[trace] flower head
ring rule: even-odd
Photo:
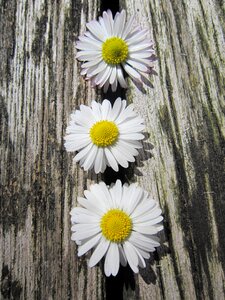
[[[84,35],[79,37],[76,47],[78,50],[77,59],[85,63],[81,64],[82,70],[81,74],[86,76],[86,79],[90,79],[94,87],[95,86],[104,87],[105,92],[111,84],[113,92],[117,89],[118,81],[122,88],[127,88],[127,84],[124,76],[124,72],[128,74],[132,79],[138,82],[142,83],[142,77],[146,77],[146,74],[152,73],[153,64],[152,64],[155,59],[155,53],[152,41],[147,38],[148,30],[142,29],[138,26],[133,26],[134,20],[133,15],[128,22],[125,21],[126,17],[126,14],[124,10],[116,14],[114,20],[110,10],[103,12],[103,16],[99,18],[99,21],[94,20],[86,24],[89,31],[86,31]]]
[[[164,219],[161,215],[161,210],[158,206],[157,202],[149,197],[148,193],[135,184],[128,185],[126,184],[122,185],[120,180],[116,180],[118,181],[110,189],[102,182],[90,186],[90,191],[84,191],[85,198],[78,197],[78,201],[81,206],[73,208],[71,212],[72,232],[72,239],[78,244],[78,256],[82,255],[94,247],[94,250],[89,261],[89,267],[94,267],[105,255],[104,269],[106,276],[114,275],[115,277],[118,272],[120,264],[124,266],[128,263],[134,272],[138,273],[138,266],[142,267],[146,266],[144,259],[148,259],[150,256],[149,252],[153,252],[159,244],[158,239],[155,235],[164,227],[159,223]]]
[[[135,162],[135,157],[138,153],[137,149],[142,147],[139,141],[143,139],[144,135],[140,133],[144,129],[143,120],[134,112],[132,104],[128,106],[125,100],[121,100],[121,98],[117,98],[113,106],[111,104],[108,100],[104,100],[102,104],[93,101],[91,108],[81,104],[80,110],[77,110],[72,114],[70,123],[66,130],[67,134],[65,137],[65,146],[67,151],[78,151],[78,152],[74,159],[77,163],[79,161],[81,166],[86,170],[94,168],[95,173],[104,172],[104,171],[108,165],[116,171],[118,171],[118,164],[125,168],[128,168],[128,162]]]

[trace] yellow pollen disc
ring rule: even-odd
[[[102,217],[101,221],[100,226],[102,230],[102,234],[104,235],[106,239],[111,241],[113,242],[120,243],[124,241],[130,235],[132,228],[132,222],[130,217],[124,212],[118,209],[111,209]]]
[[[108,64],[115,65],[119,64],[123,62],[127,59],[128,53],[128,46],[125,41],[120,38],[116,37],[113,37],[108,39],[103,43],[102,50],[102,57],[104,61]]]
[[[95,123],[90,130],[90,136],[93,143],[99,147],[106,147],[111,145],[115,143],[118,137],[119,133],[119,132],[118,128],[114,122],[110,121],[103,120]]]

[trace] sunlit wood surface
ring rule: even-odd
[[[1,170],[0,267],[0,299],[56,300],[75,299],[154,299],[212,299],[221,300],[225,298],[224,274],[225,270],[225,133],[224,68],[225,4],[219,0],[160,1],[154,0],[121,0],[119,4],[96,0],[0,0],[0,158]],[[135,276],[128,268],[121,270],[117,278],[105,278],[101,264],[91,270],[87,268],[87,257],[77,258],[75,244],[71,239],[69,210],[76,204],[77,195],[82,196],[84,190],[93,182],[104,180],[109,184],[117,178],[125,182],[139,182],[160,204],[163,210],[165,231],[160,234],[162,244],[152,256],[145,269]],[[155,64],[157,75],[150,78],[151,83],[142,88],[129,81],[129,90],[105,95],[93,88],[80,75],[80,64],[76,60],[75,42],[79,34],[84,33],[86,22],[100,15],[102,10],[111,6],[115,10],[126,9],[128,16],[135,14],[137,23],[147,28],[154,41],[158,60]],[[84,172],[79,166],[72,163],[73,156],[65,151],[63,140],[70,113],[82,103],[89,104],[92,99],[100,100],[109,97],[112,101],[118,96],[122,96],[133,102],[137,111],[144,117],[146,125],[146,137],[143,150],[135,164],[117,174],[109,170],[102,176]]]

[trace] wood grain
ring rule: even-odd
[[[0,135],[1,175],[0,264],[1,268],[0,299],[154,299],[225,299],[224,277],[225,271],[225,171],[225,137],[224,66],[225,6],[223,1],[215,0],[166,1],[124,0],[111,4],[106,1],[90,0],[36,0],[32,1],[0,0]],[[108,184],[117,178],[129,182],[137,181],[159,201],[164,213],[165,230],[161,235],[162,245],[152,256],[146,269],[135,275],[127,268],[122,268],[117,278],[105,278],[101,266],[88,270],[86,257],[77,258],[75,246],[71,239],[69,212],[76,202],[76,197],[93,182],[104,179]],[[138,23],[148,28],[155,43],[158,60],[155,64],[158,75],[150,78],[151,83],[142,88],[129,81],[129,88],[126,92],[120,90],[115,94],[104,95],[92,88],[80,75],[80,65],[75,58],[75,42],[79,34],[84,32],[86,22],[101,14],[101,9],[112,8],[119,11],[119,7],[127,10],[128,16],[135,14]],[[73,154],[67,154],[62,143],[70,113],[82,103],[89,104],[92,99],[115,98],[121,95],[134,103],[137,111],[144,117],[146,124],[146,137],[143,150],[135,163],[125,170],[115,173],[108,169],[102,177],[87,173],[72,163]]]

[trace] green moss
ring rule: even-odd
[[[161,105],[158,111],[159,115],[159,119],[163,130],[165,130],[168,135],[171,135],[172,133],[172,128],[170,120],[170,115],[168,109],[169,108],[165,105],[162,106]]]
[[[215,59],[213,59],[211,60],[212,68],[216,81],[219,91],[222,95],[224,94],[225,78],[224,73],[221,67],[222,66],[218,64]],[[221,63],[225,63],[223,62],[221,61]]]
[[[211,130],[210,131],[210,139],[215,145],[219,145],[220,139],[220,138],[218,135],[219,121],[215,114],[214,110],[209,110],[209,108],[205,105],[203,105],[203,119],[206,120],[207,120],[208,126]]]
[[[203,28],[202,22],[198,20],[196,20],[196,26],[197,32],[199,36],[199,38],[203,52],[207,57],[210,50],[209,40],[206,34],[204,29]]]
[[[196,74],[190,73],[189,79],[190,83],[192,89],[196,89],[199,85],[200,82],[198,77],[196,76],[194,75]]]

